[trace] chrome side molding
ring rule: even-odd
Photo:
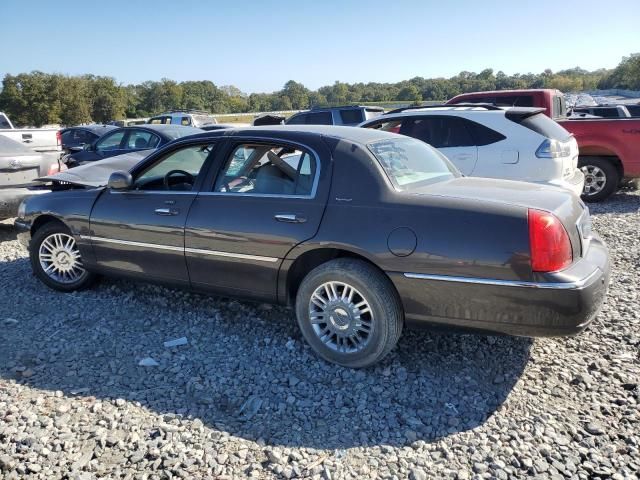
[[[83,240],[88,240],[94,242],[98,242],[109,243],[155,249],[207,255],[257,261],[273,263],[278,262],[280,258],[227,252],[203,249],[189,248],[175,246],[155,244],[101,237],[82,235],[79,237]]]
[[[569,282],[535,282],[515,280],[505,280],[481,278],[465,277],[441,275],[437,275],[414,273],[403,273],[404,277],[414,279],[441,281],[462,283],[488,285],[514,287],[518,287],[540,289],[550,289],[569,290],[583,288],[598,272],[597,268],[586,277],[577,281]]]

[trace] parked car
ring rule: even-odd
[[[585,176],[585,184],[582,198],[586,201],[602,201],[614,193],[625,180],[636,180],[640,178],[640,119],[632,118],[607,119],[603,118],[566,118],[567,110],[563,95],[560,91],[551,89],[541,89],[537,90],[516,90],[485,92],[476,92],[459,95],[449,100],[446,104],[475,103],[516,104],[544,108],[546,114],[575,136],[580,152],[578,164]]]
[[[632,116],[626,106],[620,105],[612,105],[610,106],[586,106],[574,107],[571,111],[575,113],[583,113],[603,118],[629,118]]]
[[[101,273],[167,283],[188,288],[294,306],[299,326],[307,342],[322,358],[350,367],[363,367],[379,361],[394,347],[404,326],[434,324],[518,335],[564,335],[579,332],[593,319],[604,299],[610,270],[607,248],[591,230],[588,210],[578,197],[563,189],[495,179],[464,178],[445,156],[421,141],[378,130],[341,127],[282,126],[208,132],[175,141],[145,158],[128,164],[119,157],[101,162],[101,180],[93,165],[45,178],[71,190],[30,198],[22,206],[15,224],[22,242],[28,243],[33,272],[46,286],[65,292],[88,287]],[[83,188],[83,174],[91,178]]]
[[[29,148],[30,150],[38,152],[59,152],[61,142],[60,135],[57,128],[15,128],[5,113],[0,112],[0,135],[22,144]]]
[[[207,112],[194,110],[174,110],[150,118],[147,122],[149,124],[167,124],[197,127],[201,127],[206,125],[210,125],[218,123],[215,117],[211,114]]]
[[[34,180],[39,177],[54,174],[59,171],[58,155],[54,152],[50,153],[43,153],[35,152],[22,144],[0,135],[0,220],[15,217],[21,202],[27,197],[44,191],[40,183]]]
[[[340,106],[338,107],[320,107],[307,111],[300,112],[293,115],[286,120],[284,124],[291,125],[299,125],[303,124],[312,125],[335,125],[356,126],[365,121],[373,118],[384,113],[384,109],[380,107],[364,106]]]
[[[87,145],[80,151],[62,157],[62,161],[70,168],[87,163],[133,151],[144,151],[156,149],[178,138],[202,132],[200,129],[175,125],[140,125],[132,127],[122,127],[111,130],[97,140]]]
[[[79,151],[83,149],[85,145],[90,144],[108,132],[118,127],[110,125],[103,125],[87,125],[70,127],[60,130],[62,153],[66,154]]]
[[[577,142],[566,130],[544,115],[543,109],[519,107],[503,108],[471,104],[471,106],[428,106],[399,109],[363,123],[361,127],[385,130],[417,138],[440,150],[465,176],[498,178],[531,182],[562,187],[580,195],[583,189],[584,175],[577,166],[578,152]]]

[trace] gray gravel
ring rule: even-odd
[[[204,296],[128,281],[104,280],[92,291],[66,295],[49,290],[31,276],[25,250],[17,243],[9,222],[0,226],[0,380],[0,479],[26,478],[314,478],[321,479],[362,478],[501,478],[636,478],[640,469],[640,316],[639,305],[640,251],[640,194],[626,191],[599,205],[592,205],[594,227],[610,245],[614,268],[610,294],[601,314],[585,333],[568,339],[537,339],[406,332],[391,355],[377,367],[356,372],[319,361],[300,338],[291,310]],[[163,345],[179,338],[178,346]]]

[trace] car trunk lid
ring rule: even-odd
[[[406,192],[415,195],[433,195],[468,200],[472,202],[494,202],[517,206],[527,209],[531,208],[546,211],[554,214],[563,224],[571,240],[574,260],[582,256],[591,234],[589,214],[588,209],[580,199],[570,191],[557,187],[545,186],[531,183],[514,181],[464,177],[441,182]]]

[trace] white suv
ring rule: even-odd
[[[381,129],[417,138],[437,148],[451,160],[463,175],[524,181],[563,187],[579,195],[583,192],[584,176],[578,166],[578,144],[569,132],[544,114],[544,109],[520,107],[502,108],[489,105],[474,105],[459,106],[421,106],[395,110],[379,117],[362,123],[360,127]]]
[[[151,124],[170,124],[195,127],[199,128],[206,125],[213,125],[218,123],[215,117],[211,113],[193,110],[173,110],[150,118],[146,123]]]

